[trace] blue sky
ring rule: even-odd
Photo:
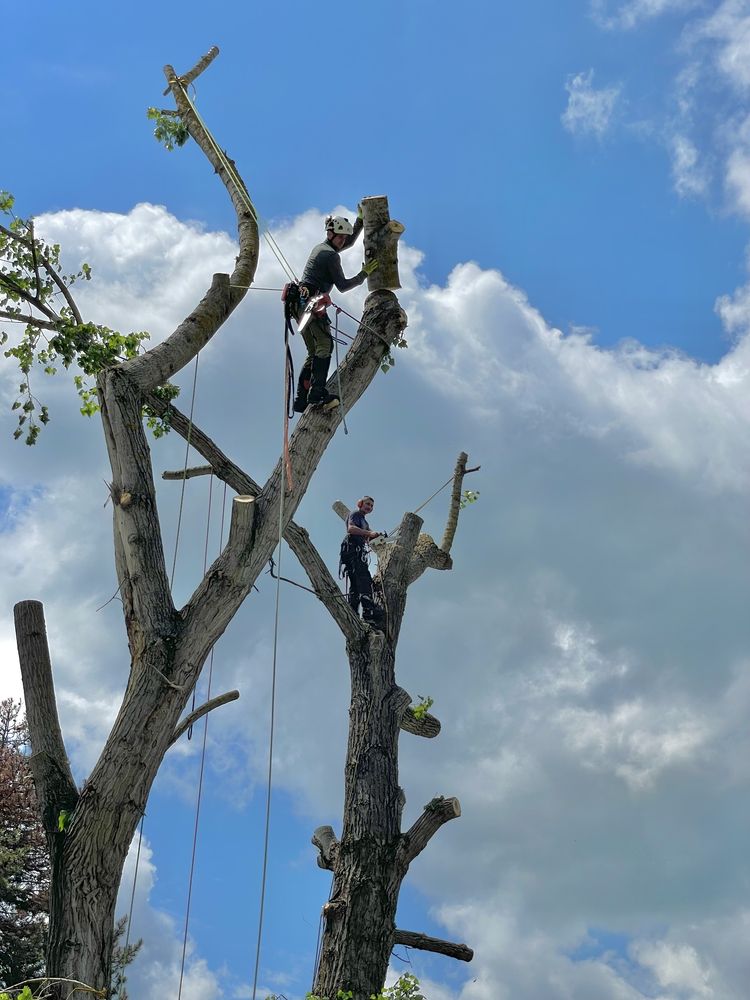
[[[479,465],[480,502],[462,514],[451,573],[426,575],[412,590],[399,652],[399,681],[414,695],[431,694],[444,728],[438,741],[401,740],[407,823],[433,794],[458,795],[464,809],[415,864],[402,895],[398,925],[470,943],[477,953],[471,966],[409,953],[431,1000],[705,1000],[745,1000],[748,905],[748,559],[750,292],[746,265],[750,208],[750,4],[745,0],[633,0],[584,2],[327,4],[324,17],[295,0],[283,5],[40,5],[32,46],[9,47],[0,66],[7,147],[0,184],[75,263],[88,259],[95,278],[79,292],[85,316],[120,329],[149,329],[155,341],[170,332],[234,255],[234,221],[224,191],[195,147],[168,154],[154,142],[144,109],[164,105],[162,64],[184,71],[214,43],[222,54],[197,83],[197,105],[244,175],[256,204],[298,272],[331,209],[353,212],[361,195],[387,192],[393,215],[404,222],[401,269],[409,348],[375,381],[322,461],[298,517],[335,567],[341,528],[330,503],[375,495],[374,528],[392,527],[447,478],[461,448]],[[118,603],[97,611],[115,590],[104,450],[98,423],[79,417],[73,390],[59,380],[46,388],[52,421],[31,450],[0,433],[0,693],[20,693],[10,611],[15,600],[45,600],[63,726],[78,777],[91,770],[124,686],[127,652]],[[184,999],[249,996],[256,936],[274,592],[264,577],[216,650],[214,690],[239,687],[242,699],[212,716]],[[329,880],[316,866],[309,836],[321,822],[339,828],[348,676],[339,634],[308,594],[283,592],[272,849],[260,984],[296,1000],[309,988],[318,918]],[[254,478],[262,480],[277,457],[282,323],[275,294],[252,293],[202,356],[195,418]],[[201,732],[169,755],[150,800],[133,928],[147,943],[131,977],[132,995],[151,1000],[176,993]],[[202,570],[207,484],[193,480],[187,494],[174,597],[185,601]],[[175,538],[178,486],[159,484],[167,556]],[[170,436],[153,445],[155,470],[182,467],[184,444]],[[274,260],[262,255],[256,283],[274,286],[284,281]],[[439,497],[424,511],[426,530],[440,537],[445,510]],[[2,361],[0,403],[11,406],[17,377]],[[359,268],[359,249],[343,256],[346,274]],[[357,314],[363,295],[353,291],[342,304]],[[285,574],[303,576],[286,552]],[[129,899],[133,856],[122,886]]]

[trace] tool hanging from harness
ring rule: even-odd
[[[369,547],[365,544],[357,544],[352,536],[347,534],[341,542],[340,551],[339,570],[338,575],[340,580],[346,577],[350,582],[354,575],[354,561],[359,560],[363,562],[365,566],[369,567],[370,557],[369,559],[370,552]]]
[[[288,419],[293,418],[292,402],[294,391],[294,368],[289,339],[290,335],[294,336],[295,332],[292,323],[292,318],[296,321],[302,308],[301,289],[295,281],[284,284],[281,297],[284,307],[284,340],[285,344],[287,376],[286,381],[286,410]]]

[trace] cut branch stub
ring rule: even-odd
[[[162,473],[162,479],[167,481],[176,480],[186,480],[191,478],[213,474],[213,469],[211,465],[204,465],[174,471],[166,470]]]
[[[366,261],[377,259],[379,266],[368,278],[368,288],[371,292],[380,289],[397,289],[401,287],[398,268],[398,241],[405,228],[401,223],[390,218],[387,196],[371,196],[362,199],[361,204],[364,228],[364,237]]]
[[[474,956],[473,950],[465,944],[452,942],[428,936],[424,934],[396,929],[395,933],[394,944],[432,952],[442,954],[455,959],[467,962],[471,961]]]
[[[244,553],[249,550],[252,533],[252,529],[256,508],[255,497],[246,495],[236,496],[233,500],[227,551],[232,552],[241,560]]]
[[[311,839],[312,844],[318,848],[319,852],[317,862],[319,867],[329,870],[333,870],[334,868],[339,848],[339,842],[334,833],[333,828],[329,825],[324,825],[317,828],[314,832]]]
[[[402,842],[406,863],[410,864],[427,845],[434,834],[447,822],[461,816],[461,809],[459,801],[456,797],[446,798],[438,796],[429,802],[425,807],[424,811],[404,836]]]
[[[426,713],[418,719],[408,707],[401,717],[399,724],[401,730],[416,736],[430,739],[438,736],[441,730],[441,725],[438,719],[429,713]]]

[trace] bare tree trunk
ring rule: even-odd
[[[351,989],[357,998],[377,993],[384,982],[395,933],[395,916],[401,882],[406,871],[400,852],[403,793],[398,784],[398,748],[399,718],[410,702],[409,695],[395,684],[393,651],[381,635],[372,634],[348,645],[352,690],[345,782],[344,826],[336,854],[333,888],[326,914],[327,918],[315,991],[319,996],[334,997],[339,988]]]
[[[318,864],[334,872],[331,898],[323,910],[326,920],[314,991],[320,997],[335,998],[339,990],[351,990],[355,1000],[367,1000],[383,988],[392,949],[397,940],[417,942],[416,946],[467,961],[474,955],[469,948],[411,932],[397,931],[395,920],[400,888],[410,864],[444,823],[460,815],[458,799],[435,797],[408,831],[401,832],[401,818],[405,797],[398,783],[398,743],[400,730],[430,738],[439,733],[439,723],[430,715],[413,715],[410,695],[395,682],[395,653],[406,603],[407,588],[428,568],[445,569],[452,565],[448,551],[439,548],[428,535],[420,534],[421,519],[413,514],[405,514],[393,541],[377,543],[380,565],[375,581],[383,596],[387,620],[383,634],[362,625],[353,635],[345,630],[351,678],[350,724],[345,771],[344,815],[341,840],[319,830],[312,840],[320,849]],[[456,466],[444,542],[449,549],[456,529],[467,456],[462,452]],[[297,552],[321,599],[326,601],[324,584],[316,574],[314,562],[302,548]],[[342,504],[333,508],[343,515]]]

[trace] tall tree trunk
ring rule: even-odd
[[[406,513],[393,539],[375,544],[380,559],[375,584],[383,597],[386,619],[384,633],[343,620],[334,600],[327,598],[326,582],[302,545],[295,549],[318,593],[346,635],[351,679],[351,705],[345,775],[344,816],[340,843],[329,826],[317,829],[312,840],[320,849],[319,865],[334,872],[331,898],[324,908],[325,927],[314,989],[316,995],[334,1000],[339,990],[352,991],[354,1000],[366,1000],[382,991],[393,946],[399,941],[469,962],[473,956],[471,948],[397,929],[395,920],[400,889],[410,864],[444,823],[460,815],[458,799],[434,798],[408,832],[400,831],[405,796],[398,782],[398,741],[401,730],[431,739],[440,732],[439,722],[425,711],[413,713],[409,694],[395,682],[395,655],[409,587],[427,568],[450,569],[450,551],[460,510],[461,490],[468,456],[460,454],[454,473],[452,494],[442,549],[427,534],[420,534],[421,518]],[[346,517],[344,505],[336,504],[334,510]]]
[[[402,810],[405,796],[398,784],[398,739],[400,718],[410,701],[409,695],[395,684],[394,651],[383,635],[371,633],[358,641],[348,643],[352,693],[345,777],[344,823],[335,864],[333,885],[316,986],[319,996],[335,997],[338,988],[352,990],[357,998],[377,993],[384,982],[395,933],[395,918],[400,886],[405,872],[400,850]]]

